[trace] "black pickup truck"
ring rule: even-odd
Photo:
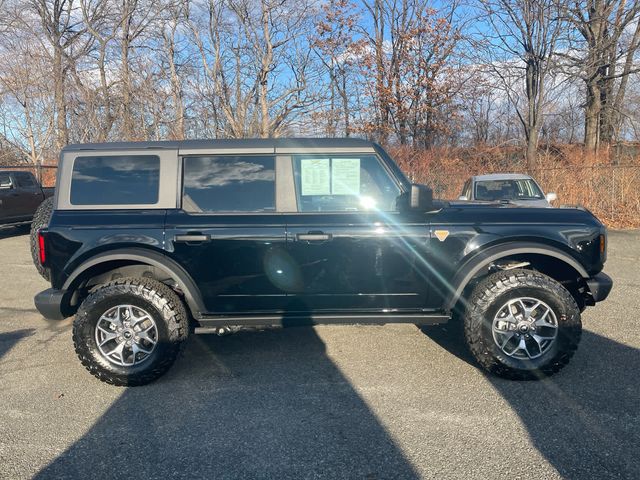
[[[140,385],[153,381],[169,369],[189,333],[215,333],[232,326],[258,325],[363,324],[408,323],[422,325],[455,321],[464,323],[466,343],[479,364],[490,372],[512,379],[534,379],[555,373],[569,362],[581,339],[581,310],[607,298],[613,282],[602,271],[606,256],[606,230],[600,221],[584,208],[521,208],[508,204],[433,201],[429,187],[411,184],[384,150],[372,142],[353,139],[266,139],[69,145],[61,154],[53,213],[48,227],[39,232],[39,260],[51,278],[51,288],[37,295],[34,303],[45,318],[58,319],[75,315],[72,339],[81,362],[97,378],[116,385]]]
[[[0,227],[11,226],[28,225],[31,221],[36,211],[45,199],[51,197],[54,192],[54,188],[43,188],[38,182],[33,174],[27,171],[16,171],[0,170]]]

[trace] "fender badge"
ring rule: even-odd
[[[449,235],[449,231],[447,230],[435,230],[434,233],[436,237],[439,241],[444,242]]]

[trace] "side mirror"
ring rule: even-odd
[[[458,200],[465,201],[469,200],[468,199],[467,196],[463,195],[462,195],[458,197]]]
[[[551,193],[551,192],[546,194],[546,200],[550,203],[551,203],[557,200],[557,194],[555,193]]]
[[[433,203],[433,192],[430,188],[425,185],[419,184],[412,184],[410,194],[410,208],[413,210],[427,211],[432,209]]]
[[[0,181],[0,189],[12,189],[13,187],[12,183],[10,179],[6,179],[8,180],[4,180]]]

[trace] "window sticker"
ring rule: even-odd
[[[312,195],[330,195],[330,161],[327,157],[322,159],[301,159],[300,163],[301,167],[301,193],[303,196]]]
[[[331,165],[331,186],[333,195],[360,195],[360,158],[333,158]]]

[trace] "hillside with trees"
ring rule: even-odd
[[[415,179],[432,182],[440,196],[455,196],[467,174],[488,171],[527,171],[538,176],[547,189],[558,190],[562,203],[583,203],[615,226],[640,225],[640,165],[636,146],[640,138],[640,0],[472,0],[468,2],[423,0],[187,0],[0,0],[0,161],[4,164],[51,165],[65,144],[119,140],[295,136],[356,136],[372,139],[394,150],[405,168]]]

